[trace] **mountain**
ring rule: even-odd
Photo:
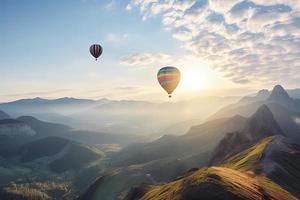
[[[295,98],[300,99],[300,89],[290,89],[288,90],[287,90],[289,95],[293,98]]]
[[[268,100],[275,101],[288,102],[292,100],[289,95],[281,85],[277,85],[273,88],[272,92],[268,98]]]
[[[240,99],[239,102],[239,103],[243,103],[243,104],[247,103],[251,103],[257,101],[262,101],[268,99],[268,98],[270,95],[270,94],[269,90],[265,89],[262,89],[264,90],[260,90],[255,96],[246,96]]]
[[[74,170],[79,170],[91,163],[92,161],[96,161],[97,159],[101,158],[101,155],[86,147],[82,145],[79,145],[71,144],[67,152],[57,159],[54,160],[48,165],[51,170],[58,173],[61,173],[71,169]]]
[[[61,124],[52,123],[41,121],[31,116],[22,116],[17,118],[18,121],[21,121],[29,125],[32,129],[36,131],[37,135],[35,136],[40,137],[44,137],[57,135],[55,136],[61,136],[67,132],[71,130],[71,128],[65,125]]]
[[[249,118],[246,122],[243,129],[239,132],[229,133],[222,139],[217,147],[214,151],[213,155],[210,162],[211,165],[215,165],[220,163],[224,160],[230,156],[247,148],[262,139],[269,136],[278,135],[284,135],[282,130],[274,118],[273,114],[266,105],[262,105],[256,112],[256,113]]]
[[[110,170],[105,174],[105,178],[100,178],[99,181],[95,181],[86,191],[80,199],[95,199],[99,198],[107,200],[117,199],[119,195],[127,191],[133,186],[143,183],[153,183],[172,180],[172,179],[192,168],[199,167],[206,165],[209,160],[212,151],[225,134],[228,132],[241,130],[244,126],[246,119],[240,116],[233,116],[235,117],[215,120],[193,127],[191,129],[188,133],[182,136],[164,136],[150,143],[143,143],[131,145],[125,148],[120,152],[111,157],[111,161],[112,167],[117,168],[117,170]]]
[[[220,199],[237,200],[271,199],[278,200],[296,200],[299,196],[299,146],[292,142],[282,136],[276,136],[263,139],[248,149],[230,158],[219,166],[192,170],[168,183],[152,185],[146,184],[134,188],[123,198],[126,200],[167,200],[176,199],[191,200],[195,199],[216,200]],[[285,181],[287,177],[291,177],[290,181]]]
[[[51,136],[53,137],[49,137],[41,139],[36,140],[32,142],[30,142],[24,145],[19,149],[19,153],[21,161],[23,162],[27,162],[44,157],[53,156],[57,154],[62,151],[63,148],[67,146],[70,142],[69,140],[62,138]]]
[[[273,135],[284,135],[283,131],[282,130],[276,121],[272,113],[269,108],[265,105],[262,105],[256,112],[256,113],[249,118],[246,123],[244,128],[241,132],[245,135],[251,140],[253,141],[258,140],[265,137]]]
[[[262,174],[258,174],[258,177],[252,179],[254,185],[248,186],[244,184],[236,188],[232,191],[228,189],[235,183],[235,178],[241,179],[241,183],[252,177],[251,175],[233,167],[221,165],[239,153],[247,150],[264,139],[274,136],[280,136],[284,138],[285,134],[275,119],[274,115],[266,105],[261,105],[251,117],[245,118],[237,115],[231,118],[226,118],[209,121],[200,125],[194,127],[186,134],[182,136],[164,136],[159,139],[149,143],[131,145],[115,155],[113,159],[118,163],[111,163],[117,166],[119,171],[111,174],[106,174],[104,178],[91,185],[94,191],[87,189],[80,200],[85,198],[88,193],[89,199],[96,199],[105,196],[107,200],[115,199],[128,191],[129,185],[133,186],[144,183],[151,184],[156,184],[162,182],[167,182],[189,171],[188,174],[194,173],[198,167],[203,167],[209,165],[209,158],[211,165],[216,165],[222,172],[220,175],[218,170],[211,176],[213,177],[217,174],[220,178],[220,186],[211,186],[205,182],[206,176],[204,174],[204,186],[199,188],[199,193],[197,197],[203,197],[199,199],[219,199],[210,192],[205,194],[206,187],[212,187],[210,191],[225,191],[220,193],[230,199],[244,199],[248,195],[257,197],[267,195],[271,198],[274,198],[272,188],[277,187],[276,191],[283,191],[283,193],[274,195],[287,195],[294,196],[289,193],[291,190],[276,182],[269,185],[270,177],[266,177]],[[189,179],[182,182],[173,188],[168,188],[168,184],[142,187],[132,191],[127,198],[140,199],[193,199],[194,192],[185,197],[181,196],[185,187],[180,189],[181,184],[185,183],[189,184]],[[240,189],[246,187],[252,188],[257,181],[262,181],[260,185],[255,188],[259,190],[248,191],[248,188]],[[237,174],[233,177],[228,177],[228,182],[224,182],[224,178],[220,176],[224,175]],[[110,184],[114,186],[109,189],[116,196],[108,195],[107,188]],[[171,196],[160,196],[163,192],[159,191],[159,187]],[[127,180],[122,184],[116,184],[116,180]],[[136,193],[146,195],[141,198],[136,198]],[[211,167],[206,170],[215,170],[216,167]],[[267,190],[271,193],[264,193],[263,190]],[[174,186],[174,182],[170,182],[170,186]],[[245,196],[240,196],[239,192],[245,194]],[[257,171],[253,166],[250,170]],[[150,196],[157,192],[157,196]],[[174,196],[173,195],[181,190],[181,192]],[[201,182],[201,180],[195,180],[195,182]],[[228,187],[223,188],[224,185],[228,185]],[[282,187],[289,189],[286,191]],[[192,190],[193,186],[187,191]],[[295,166],[294,162],[291,166]]]
[[[138,164],[169,157],[181,158],[192,156],[201,155],[205,155],[201,160],[207,160],[207,157],[226,133],[240,130],[243,126],[246,119],[240,116],[235,116],[231,118],[226,118],[214,120],[207,122],[197,126],[192,127],[188,133],[182,136],[178,136],[168,135],[162,137],[152,142],[148,143],[144,143],[131,145],[125,148],[119,153],[117,154],[115,159],[118,165],[129,164]]]
[[[81,144],[76,143],[66,139],[57,137],[47,137],[26,144],[19,149],[19,154],[21,162],[38,162],[40,166],[47,165],[53,171],[59,173],[69,170],[78,170],[87,165],[92,161],[99,159],[102,156],[89,148]]]
[[[12,119],[3,119],[5,120],[0,120],[0,156],[5,157],[7,158],[12,156],[19,147],[23,144],[32,140],[36,135],[38,133],[27,124],[21,121]]]
[[[0,110],[0,120],[7,119],[11,118],[10,117],[9,115],[4,112]]]
[[[213,167],[211,168],[205,168],[191,173],[169,183],[158,185],[147,185],[143,187],[133,189],[124,199],[127,200],[176,200],[195,200],[199,199],[212,200],[248,200],[261,199],[268,200],[266,199],[281,200],[297,200],[297,198],[276,184],[264,177],[253,177],[250,175],[233,169],[218,167]]]
[[[165,134],[164,130],[174,124],[178,123],[178,130],[176,134],[184,134],[187,127],[194,125],[195,120],[199,121],[204,119],[222,107],[236,101],[239,97],[213,97],[201,97],[188,100],[170,103],[171,102],[157,103],[144,101],[124,100],[117,101],[105,99],[95,100],[70,98],[50,99],[35,98],[33,99],[22,99],[17,101],[0,104],[0,108],[14,117],[18,117],[24,115],[29,115],[39,119],[55,123],[62,123],[78,129],[83,129],[93,131],[99,131],[109,133],[132,134],[154,134],[156,133],[160,135]],[[184,124],[180,126],[182,121],[188,122]],[[182,116],[183,112],[185,116],[183,120]]]
[[[120,152],[113,155],[110,160],[111,169],[106,172],[103,177],[96,180],[81,196],[80,200],[91,199],[95,199],[112,200],[116,199],[125,192],[129,190],[132,186],[136,186],[142,183],[152,183],[169,181],[181,174],[192,168],[203,166],[208,162],[211,152],[227,132],[241,129],[246,119],[239,116],[215,120],[193,127],[188,133],[182,136],[171,136],[173,135],[164,136],[152,142],[146,143],[139,143],[126,147]]]
[[[271,93],[270,91],[266,89],[263,89],[261,90],[255,94],[254,94],[241,98],[240,102],[248,103],[256,101],[260,101],[268,99]],[[300,89],[287,89],[286,91],[290,97],[297,99],[300,99]]]
[[[249,148],[233,156],[224,162],[221,166],[232,168],[238,170],[246,171],[250,170],[258,175],[262,175],[267,177],[271,180],[280,185],[287,190],[299,198],[300,196],[300,144],[290,139],[283,136],[278,135],[263,139]]]
[[[240,138],[247,140],[253,139],[255,141],[264,137],[275,134],[284,134],[283,132],[277,123],[268,107],[263,105],[248,119],[242,117],[238,115],[231,118],[225,118],[209,121],[200,125],[192,127],[188,133],[182,136],[164,136],[150,143],[132,145],[126,148],[116,155],[118,160],[122,163],[131,164],[138,164],[168,157],[174,157],[181,158],[188,156],[205,153],[206,155],[210,154],[224,136],[229,133],[240,132],[244,133]]]
[[[230,105],[223,108],[209,118],[209,120],[214,119],[236,115],[241,115],[247,117],[251,116],[259,107],[266,104],[273,114],[275,119],[286,135],[300,142],[300,100],[291,98],[283,88],[284,87],[277,85],[279,86],[275,86],[270,96],[266,100],[260,101],[256,101],[249,103],[243,103],[239,102],[235,104]]]
[[[122,134],[111,134],[93,131],[79,130],[72,129],[72,128],[63,124],[51,123],[42,121],[35,118],[31,116],[22,116],[16,119],[26,124],[32,128],[36,133],[35,138],[42,138],[50,136],[54,136],[61,137],[72,140],[77,142],[91,145],[102,144],[111,144],[115,143],[123,145],[126,145],[133,142],[143,141],[145,139],[139,136]]]
[[[5,103],[0,103],[0,109],[2,109],[6,112],[10,114],[14,118],[25,115],[27,116],[29,115],[39,119],[55,123],[62,123],[77,128],[83,128],[92,127],[91,124],[86,122],[84,124],[82,121],[72,118],[70,115],[74,113],[79,112],[92,107],[106,102],[105,98],[97,101],[86,99],[79,99],[66,97],[57,99],[45,99],[37,97],[32,99],[23,99],[11,102]]]
[[[0,135],[5,136],[3,135],[8,136],[13,138],[18,137],[26,137],[35,136],[36,134],[35,130],[34,130],[27,124],[20,120],[8,119],[3,119],[5,120],[0,120]]]
[[[0,108],[4,110],[8,113],[12,113],[14,117],[15,116],[27,114],[38,113],[55,113],[57,112],[70,113],[74,112],[71,110],[79,110],[87,108],[95,104],[97,104],[97,101],[86,99],[79,99],[66,97],[57,99],[45,99],[37,97],[36,98],[30,99],[23,99],[11,102],[6,103],[2,103],[0,104]]]
[[[149,174],[145,174],[142,170],[137,170],[128,168],[126,169],[119,169],[111,170],[111,172],[107,173],[99,178],[82,194],[78,198],[78,200],[95,200],[99,199],[104,200],[109,200],[120,199],[120,194],[121,196],[122,191],[128,191],[133,185],[137,186],[142,183],[152,183],[151,177]]]

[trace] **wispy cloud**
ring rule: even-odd
[[[111,42],[121,42],[128,38],[129,36],[129,34],[125,33],[124,34],[120,34],[108,33],[106,37],[107,40]]]
[[[134,53],[136,54],[132,54],[125,56],[121,57],[121,64],[126,65],[135,66],[139,67],[140,66],[144,66],[155,63],[159,63],[164,64],[170,61],[171,60],[171,56],[166,54],[158,53]]]
[[[172,30],[173,37],[183,43],[186,50],[198,58],[205,61],[213,68],[235,83],[244,84],[252,82],[260,83],[286,81],[294,82],[300,79],[300,1],[291,0],[194,0],[132,0],[127,6],[127,10],[131,10],[135,8],[139,9],[144,20],[154,16],[158,16],[162,17],[162,22],[165,28]],[[122,62],[126,64],[137,64],[154,62],[148,54],[125,57]]]
[[[115,0],[111,0],[103,7],[107,10],[112,10],[116,7],[116,3]]]

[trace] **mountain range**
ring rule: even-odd
[[[298,199],[300,190],[299,185],[300,177],[299,158],[300,152],[298,139],[299,135],[297,123],[289,130],[287,123],[291,123],[293,118],[283,119],[287,116],[291,117],[298,113],[298,100],[290,97],[281,86],[276,86],[268,96],[266,91],[260,91],[256,97],[256,100],[243,98],[238,102],[222,109],[210,117],[208,121],[193,127],[185,134],[181,136],[167,135],[152,142],[130,145],[113,156],[112,170],[106,173],[98,179],[80,196],[79,200],[92,199],[102,199],[106,200],[119,199],[133,200],[204,199]]]
[[[236,101],[230,98],[212,98],[198,100],[190,107],[186,106],[192,101],[166,104],[132,101],[112,101],[105,99],[97,101],[63,98],[56,100],[35,99],[31,100],[22,100],[0,106],[7,114],[0,121],[0,199],[32,200],[55,199],[99,200],[182,200],[205,199],[252,200],[261,199],[265,200],[300,199],[300,193],[300,128],[300,100],[293,98],[282,86],[276,85],[272,91],[262,90],[255,95],[244,97]],[[189,110],[198,106],[201,103],[214,100],[205,110],[206,114],[196,118],[176,122],[171,125],[164,123],[165,131],[149,131],[152,133],[156,132],[153,139],[126,133],[129,129],[121,134],[109,133],[75,128],[69,124],[48,122],[24,112],[36,109],[37,115],[49,114],[51,109],[53,116],[62,116],[85,123],[83,119],[100,120],[98,124],[121,120],[115,127],[123,123],[124,126],[145,123],[145,119],[149,120],[147,125],[149,129],[157,124],[152,114],[160,108],[164,118],[171,108],[178,107],[174,114],[184,119]],[[220,109],[210,109],[223,99],[225,105]],[[17,106],[24,115],[19,117],[14,110]],[[134,112],[127,120],[125,117],[129,111]],[[160,136],[165,132],[174,134]],[[60,113],[59,109],[68,108]],[[293,96],[299,90],[293,90]],[[189,126],[189,130],[182,134]],[[201,118],[206,116],[207,120]],[[153,113],[148,112],[152,109]]]
[[[11,102],[0,104],[0,110],[4,111],[14,118],[25,115],[29,115],[42,120],[57,123],[62,123],[78,129],[82,129],[100,132],[126,134],[152,134],[164,132],[167,127],[171,127],[173,124],[182,122],[182,113],[185,113],[185,121],[194,120],[196,124],[225,105],[237,101],[240,97],[216,97],[212,96],[210,97],[200,97],[189,100],[177,102],[156,103],[143,101],[125,100],[118,101],[105,99],[96,100],[67,98],[54,99],[52,100],[39,98],[29,99],[23,99]],[[176,134],[183,134],[189,129],[190,123],[177,128]],[[206,103],[205,107],[201,106]]]
[[[300,121],[300,100],[291,98],[282,86],[278,85],[274,87],[274,88],[271,94],[265,99],[246,103],[240,100],[238,103],[227,106],[222,109],[210,117],[209,119],[216,119],[229,116],[236,115],[241,115],[247,117],[251,115],[262,105],[266,104],[273,114],[275,119],[278,123],[286,135],[296,140],[300,141],[300,131],[299,127]]]
[[[143,200],[162,199],[166,200],[177,199],[205,199],[210,200],[221,199],[240,200],[245,199],[249,200],[256,199],[295,200],[299,198],[299,168],[298,168],[300,152],[299,151],[299,145],[288,139],[282,136],[274,136],[264,138],[254,145],[247,149],[223,161],[219,166],[215,166],[192,170],[168,183],[157,185],[151,185],[147,184],[132,189],[125,197],[126,200]],[[284,181],[279,177],[286,177],[289,181]]]
[[[6,119],[0,120],[0,199],[60,199],[64,198],[73,199],[76,192],[80,191],[96,177],[106,168],[106,157],[120,148],[130,143],[145,140],[141,136],[121,134],[122,135],[80,130],[76,130],[66,125],[41,121],[31,116],[22,116],[15,119]]]

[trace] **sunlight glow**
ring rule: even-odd
[[[182,72],[182,86],[184,90],[200,90],[206,88],[207,84],[207,77],[204,73],[204,72],[199,69],[195,68],[191,69],[187,69]]]

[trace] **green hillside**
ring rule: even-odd
[[[47,137],[47,138],[36,140],[25,145],[19,150],[21,157],[21,161],[24,162],[32,161],[32,160],[47,156],[51,156],[56,154],[60,152],[68,143],[72,143],[68,140],[63,138],[55,137]]]
[[[267,200],[271,199],[276,200],[290,200],[297,199],[299,195],[300,176],[299,172],[300,156],[300,147],[292,141],[282,136],[271,136],[263,139],[249,148],[231,157],[218,167],[203,168],[199,170],[192,170],[187,174],[168,183],[157,185],[147,185],[132,189],[127,195],[126,200],[194,200],[198,199],[213,200],[223,199],[234,200],[251,200],[262,199]]]
[[[262,199],[285,200],[296,200],[297,198],[268,179],[262,176],[252,176],[237,170],[221,167],[212,167],[210,168],[204,168],[195,172],[166,184],[145,187],[140,189],[134,189],[127,195],[126,200],[180,200],[194,200],[198,199],[213,200],[253,200]]]
[[[71,169],[76,170],[78,170],[85,166],[91,162],[101,157],[101,155],[88,148],[84,146],[73,144],[69,147],[69,148],[68,152],[64,155],[56,160],[55,160],[49,164],[49,167],[52,171],[60,173]]]
[[[268,137],[246,150],[226,160],[222,166],[227,167],[234,169],[246,171],[252,170],[250,171],[256,171],[259,167],[259,162],[263,155],[263,153],[266,147],[274,138],[275,137]]]
[[[277,136],[275,137],[269,137],[262,140],[250,148],[226,160],[222,166],[244,171],[251,171],[259,175],[264,175],[294,194],[300,197],[300,172],[299,168],[300,164],[300,146],[287,138]],[[285,180],[289,180],[288,182]]]

